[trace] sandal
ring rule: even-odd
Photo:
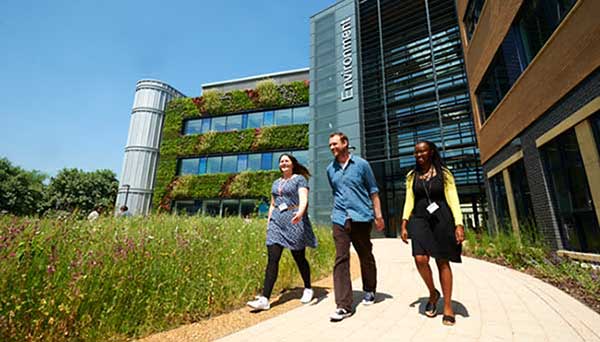
[[[437,289],[435,290],[436,296],[437,294],[436,298],[433,302],[429,302],[426,304],[425,311],[425,315],[431,318],[435,317],[437,314],[437,303],[440,299],[441,295]]]
[[[442,323],[447,326],[451,326],[455,325],[455,316],[445,315],[443,315]]]

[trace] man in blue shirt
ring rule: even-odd
[[[327,170],[328,179],[333,191],[334,202],[332,212],[333,234],[336,250],[336,258],[334,268],[334,287],[335,299],[337,308],[330,318],[334,322],[340,321],[352,314],[352,287],[350,275],[350,242],[354,246],[360,261],[362,282],[365,293],[362,303],[368,305],[374,303],[376,287],[376,266],[372,251],[372,245],[370,238],[373,220],[378,231],[382,231],[384,226],[377,186],[373,172],[367,161],[348,152],[349,142],[347,136],[341,132],[331,133],[329,140],[329,147],[335,159],[328,165]]]

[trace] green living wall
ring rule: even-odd
[[[159,211],[170,210],[171,201],[179,199],[210,198],[268,198],[271,184],[280,174],[276,171],[243,172],[238,174],[216,174],[176,176],[178,158],[202,156],[241,152],[255,152],[290,149],[308,149],[308,124],[281,126],[276,126],[227,132],[209,132],[204,134],[190,135],[182,135],[184,120],[189,119],[230,114],[246,111],[282,108],[308,104],[308,83],[299,81],[285,84],[276,84],[272,81],[262,81],[253,90],[236,90],[226,93],[210,90],[205,91],[202,97],[173,99],[168,105],[165,114],[153,201],[153,207]]]

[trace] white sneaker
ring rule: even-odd
[[[313,290],[309,288],[305,288],[303,292],[303,294],[300,300],[302,302],[300,303],[306,304],[310,302],[313,298],[314,292]]]
[[[337,322],[341,321],[346,318],[351,316],[353,314],[352,313],[342,308],[337,308],[334,313],[330,315],[330,321],[333,322]]]
[[[256,310],[266,310],[270,309],[270,306],[269,301],[266,297],[262,296],[256,296],[256,300],[247,302],[247,305]]]

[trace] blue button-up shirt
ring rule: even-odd
[[[327,170],[328,179],[333,191],[334,203],[331,217],[333,223],[343,227],[347,217],[357,222],[369,222],[374,219],[373,210],[373,206],[370,195],[379,192],[372,169],[367,161],[357,156],[351,155],[345,169],[335,160],[328,165]]]

